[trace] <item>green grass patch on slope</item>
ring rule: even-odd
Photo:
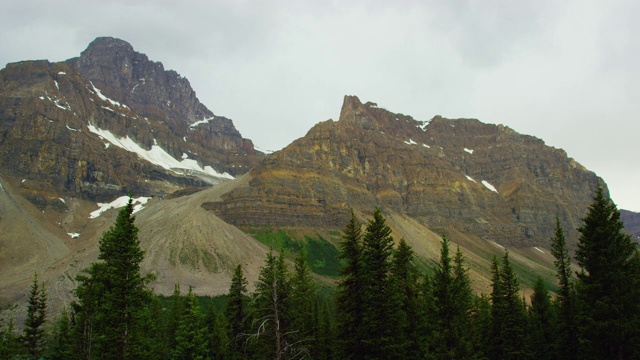
[[[338,272],[342,265],[338,257],[339,253],[336,247],[321,236],[317,234],[317,239],[309,236],[304,236],[307,243],[307,260],[312,271],[320,275],[334,277],[338,275]]]

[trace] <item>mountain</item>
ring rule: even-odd
[[[0,228],[2,235],[0,239],[0,306],[20,299],[27,278],[37,270],[48,283],[52,298],[69,299],[76,273],[97,258],[97,240],[113,221],[113,211],[102,214],[110,205],[117,205],[119,197],[130,194],[139,199],[139,206],[152,203],[169,194],[193,192],[240,176],[259,163],[266,155],[255,150],[251,141],[242,137],[230,119],[216,115],[199,101],[188,80],[173,71],[166,71],[161,63],[151,61],[123,40],[105,37],[95,39],[79,57],[55,63],[44,60],[10,63],[0,72]],[[226,256],[235,262],[261,253],[253,251],[238,257]],[[235,234],[232,238],[242,245],[241,236]]]
[[[625,228],[628,233],[633,236],[636,242],[640,242],[640,213],[636,213],[631,211],[624,210],[620,210],[621,218],[625,225]]]
[[[574,245],[577,238],[577,228],[598,184],[606,186],[602,180],[569,157],[563,150],[550,147],[535,137],[519,134],[506,126],[485,124],[475,119],[447,119],[437,116],[429,121],[418,121],[409,116],[390,112],[372,103],[362,104],[356,96],[345,96],[339,121],[325,121],[312,128],[305,136],[270,157],[251,171],[248,186],[238,188],[223,196],[221,201],[202,205],[230,223],[245,228],[260,226],[296,226],[318,229],[340,227],[348,221],[350,207],[365,213],[378,205],[387,211],[406,216],[439,233],[454,232],[473,235],[506,246],[519,248],[549,245],[557,215]]]
[[[108,202],[123,194],[163,195],[185,187],[206,186],[245,173],[265,156],[255,150],[251,141],[242,137],[229,119],[215,115],[199,102],[188,81],[174,71],[165,71],[161,63],[150,61],[145,55],[134,51],[130,44],[115,38],[98,38],[78,57],[65,62],[31,61],[9,64],[0,73],[0,170],[2,174],[22,181],[18,191],[42,209],[49,208],[66,209],[65,204],[57,199],[62,195]]]
[[[158,293],[171,294],[175,283],[193,287],[198,294],[220,294],[226,292],[235,265],[241,264],[251,284],[256,278],[268,247],[295,249],[300,242],[307,242],[312,269],[318,278],[331,282],[340,264],[336,256],[341,231],[353,210],[362,222],[367,221],[376,205],[382,209],[396,239],[404,238],[416,251],[418,266],[427,267],[439,254],[440,237],[445,233],[464,253],[477,291],[489,292],[490,260],[507,246],[523,286],[532,286],[538,273],[553,282],[553,258],[548,250],[557,215],[561,220],[571,247],[576,247],[577,229],[598,185],[606,188],[604,181],[572,159],[563,150],[549,147],[541,140],[500,125],[486,124],[474,119],[448,119],[438,116],[424,122],[346,95],[339,119],[318,123],[307,134],[280,151],[267,156],[255,150],[251,141],[242,137],[228,118],[217,116],[200,103],[188,80],[137,52],[123,40],[99,37],[78,57],[54,64],[45,60],[13,63],[0,71],[0,234],[0,306],[24,301],[34,270],[46,281],[52,302],[58,306],[72,299],[76,274],[97,259],[99,238],[113,223],[117,211],[110,208],[122,205],[130,193],[135,198],[140,242],[146,253],[142,271],[156,274],[153,286]]]

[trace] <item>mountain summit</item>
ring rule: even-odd
[[[433,230],[462,235],[473,235],[506,246],[521,247],[546,246],[552,235],[556,215],[560,218],[570,237],[575,238],[575,232],[598,184],[603,184],[602,180],[572,159],[562,150],[546,146],[543,141],[534,137],[520,134],[505,126],[485,124],[475,119],[447,119],[437,116],[428,121],[418,121],[409,116],[390,112],[370,102],[363,104],[356,96],[345,96],[339,121],[325,121],[315,126],[303,137],[269,158],[250,172],[251,180],[248,186],[238,188],[222,197],[221,201],[203,205],[230,223],[246,227],[272,225],[319,228],[340,227],[348,221],[350,207],[365,213],[375,206],[408,217]]]

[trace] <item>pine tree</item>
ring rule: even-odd
[[[559,284],[559,290],[555,303],[558,310],[558,317],[555,344],[555,351],[558,359],[573,360],[578,352],[577,322],[575,290],[571,281],[571,259],[568,252],[565,236],[559,218],[556,218],[556,223],[555,234],[551,241],[551,252],[555,259],[556,274]]]
[[[584,358],[592,358],[627,359],[640,357],[640,258],[637,247],[632,241],[631,236],[624,232],[624,226],[620,218],[620,213],[614,203],[605,197],[602,188],[598,187],[594,200],[583,220],[583,225],[578,229],[581,234],[576,253],[576,259],[582,270],[578,275],[578,297],[581,305],[580,334]]]
[[[207,357],[208,347],[206,332],[206,328],[204,324],[203,317],[195,295],[190,287],[187,295],[184,299],[184,311],[178,327],[176,331],[176,346],[171,353],[171,359],[176,360],[202,360]]]
[[[534,292],[531,297],[531,304],[529,310],[529,341],[532,354],[534,359],[557,359],[554,347],[555,327],[555,322],[553,310],[550,297],[545,285],[544,281],[539,275],[534,287]]]
[[[247,309],[246,299],[247,293],[247,287],[248,283],[243,274],[242,266],[238,265],[234,272],[227,299],[227,306],[225,312],[228,332],[228,336],[230,340],[230,352],[233,359],[241,359],[243,351],[243,344],[246,339],[247,323],[246,325]]]
[[[44,283],[38,285],[38,280],[37,273],[34,273],[34,277],[31,288],[28,302],[27,313],[24,325],[23,335],[21,339],[29,357],[33,359],[40,358],[44,350],[45,342],[45,333],[44,324],[46,320],[47,295]]]
[[[79,300],[75,307],[77,311],[85,312],[81,316],[84,322],[83,343],[82,348],[87,358],[98,356],[104,359],[127,359],[136,357],[132,350],[135,346],[131,344],[134,328],[138,314],[149,300],[151,293],[146,285],[152,280],[151,276],[141,277],[140,266],[144,253],[140,248],[138,238],[138,228],[134,225],[133,206],[131,198],[127,205],[119,212],[115,224],[103,234],[99,242],[100,252],[98,258],[101,262],[95,263],[82,275],[78,277],[79,285],[75,292]]]
[[[228,328],[224,314],[217,312],[214,306],[210,306],[205,317],[207,341],[209,345],[207,355],[207,359],[232,359],[233,354],[231,352],[230,343],[227,330]]]
[[[402,304],[399,290],[391,272],[392,264],[393,239],[391,235],[391,230],[384,219],[380,208],[375,208],[373,215],[373,219],[369,220],[363,239],[362,257],[364,274],[363,279],[363,342],[362,357],[366,359],[387,359],[395,357],[402,349],[403,344],[401,327],[404,321],[401,309]]]
[[[352,209],[351,211],[351,219],[346,225],[343,232],[339,255],[345,264],[340,270],[341,278],[338,283],[336,298],[336,309],[338,353],[342,359],[358,359],[363,352],[362,346],[363,302],[363,279],[362,246],[361,241],[362,235],[361,224],[357,219]]]
[[[21,350],[19,338],[15,333],[15,326],[13,312],[13,307],[10,312],[8,319],[0,318],[0,359],[12,359],[17,356],[18,356]]]

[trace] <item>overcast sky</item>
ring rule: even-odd
[[[514,1],[510,0],[444,1],[204,1],[184,0],[178,1],[4,0],[0,17],[0,66],[20,60],[43,59],[58,61],[77,56],[96,36],[113,36],[128,41],[137,50],[188,78],[201,101],[216,114],[231,118],[244,137],[252,139],[259,148],[278,150],[303,135],[316,123],[331,118],[337,120],[344,95],[348,94],[420,120],[427,120],[438,114],[448,118],[472,117],[487,123],[504,124],[521,133],[537,136],[549,145],[565,149],[569,155],[606,180],[618,207],[640,212],[640,171],[638,155],[640,121],[640,1]]]

